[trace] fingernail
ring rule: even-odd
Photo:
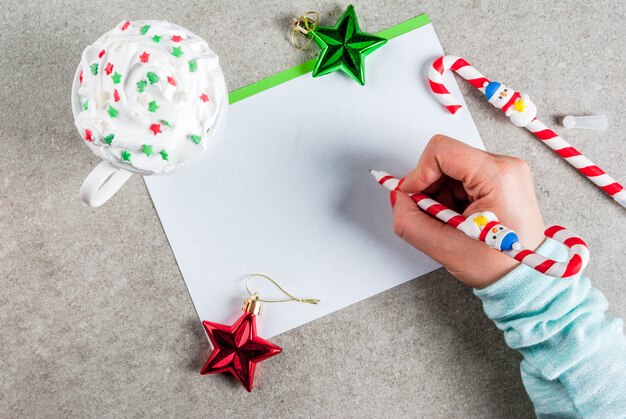
[[[397,189],[401,189],[401,187],[405,180],[405,177],[401,178],[397,186]]]
[[[395,206],[397,197],[397,191],[391,191],[390,194],[390,201],[392,208]]]

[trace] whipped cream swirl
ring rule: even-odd
[[[121,23],[84,50],[73,84],[72,101],[76,127],[87,144],[96,155],[124,169],[145,174],[164,173],[202,154],[208,147],[211,138],[227,107],[227,89],[217,56],[202,38],[179,26],[165,21],[143,20]]]

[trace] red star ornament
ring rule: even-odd
[[[244,302],[244,314],[232,325],[225,325],[211,322],[203,321],[203,325],[212,343],[214,349],[202,369],[201,374],[231,373],[244,387],[248,392],[252,391],[256,364],[281,353],[282,349],[268,341],[257,336],[256,329],[256,316],[260,308],[259,302],[254,297]]]

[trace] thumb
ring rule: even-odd
[[[444,266],[449,266],[457,254],[472,240],[451,226],[440,221],[423,212],[406,193],[399,191],[393,191],[392,196],[393,210],[394,230],[397,235],[410,244]]]

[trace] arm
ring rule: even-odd
[[[503,332],[508,346],[520,352],[524,358],[521,365],[522,380],[539,416],[550,415],[585,417],[626,417],[626,338],[623,333],[623,320],[609,317],[605,314],[609,304],[601,292],[592,287],[589,279],[582,277],[566,280],[547,277],[525,266],[520,266],[491,286],[474,292],[483,302],[485,312]],[[549,239],[537,251],[542,254],[561,260],[567,255],[564,247]]]
[[[556,242],[543,239],[544,226],[535,195],[530,170],[521,160],[481,151],[447,137],[435,136],[427,145],[415,169],[408,174],[391,197],[395,231],[403,239],[441,264],[460,281],[476,289],[474,293],[482,299],[486,313],[504,333],[508,345],[523,355],[522,378],[539,415],[601,417],[626,417],[626,345],[621,320],[608,318],[605,314],[608,304],[600,292],[594,289],[587,278],[556,279],[545,276],[466,236],[457,230],[432,218],[420,210],[405,192],[423,192],[466,216],[475,212],[492,211],[506,225],[514,229],[525,246],[553,259],[565,260],[565,249]]]

